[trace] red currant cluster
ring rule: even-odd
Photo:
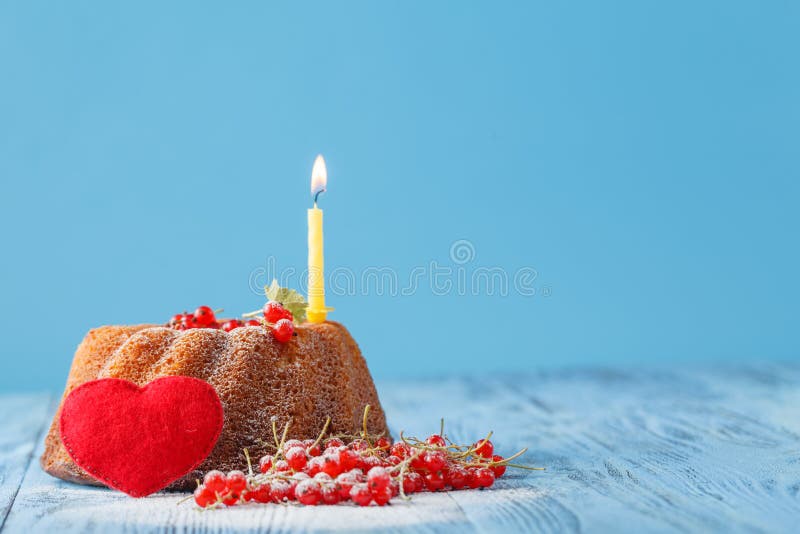
[[[360,506],[376,505],[382,506],[398,495],[404,498],[414,492],[486,488],[492,486],[495,480],[504,474],[507,466],[538,470],[509,462],[524,453],[525,449],[507,459],[495,454],[489,436],[469,446],[454,445],[442,433],[429,436],[424,442],[410,437],[394,443],[385,437],[370,438],[366,433],[346,444],[341,438],[335,437],[322,441],[327,425],[317,440],[286,440],[288,425],[284,428],[283,438],[279,441],[274,428],[276,454],[263,456],[260,460],[257,475],[249,465],[250,474],[246,475],[241,471],[231,471],[226,475],[219,471],[209,471],[194,493],[194,502],[202,508],[237,505],[249,502],[266,503],[296,502],[304,505],[335,504],[349,500]]]
[[[192,313],[184,313],[173,315],[167,326],[180,330],[184,330],[196,328],[205,328],[220,329],[227,332],[246,326],[265,326],[269,329],[276,340],[283,343],[287,342],[294,336],[294,326],[292,313],[277,302],[269,302],[264,306],[263,318],[250,318],[244,321],[238,319],[218,320],[216,316],[216,312],[207,306],[200,306]]]

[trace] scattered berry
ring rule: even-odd
[[[365,435],[346,444],[341,438],[333,437],[323,442],[324,432],[316,439],[290,439],[275,448],[275,452],[261,457],[258,464],[258,473],[248,475],[238,469],[225,474],[217,470],[209,471],[191,497],[199,508],[231,506],[247,503],[280,503],[291,500],[303,505],[334,504],[349,500],[359,506],[367,506],[374,502],[378,506],[386,505],[398,494],[408,495],[422,491],[459,490],[469,488],[481,489],[491,487],[497,479],[506,473],[507,462],[519,456],[523,451],[507,458],[493,454],[493,444],[488,440],[481,440],[468,447],[449,443],[439,434],[430,435],[424,442],[412,438],[392,444],[391,438]],[[186,321],[186,313],[172,319],[171,324]],[[202,321],[207,320],[208,310],[196,311]]]

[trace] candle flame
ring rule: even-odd
[[[325,162],[323,157],[321,154],[316,157],[312,170],[311,189],[311,193],[314,197],[316,202],[316,196],[320,193],[326,190],[327,180],[327,171]]]

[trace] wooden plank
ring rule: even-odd
[[[419,413],[446,414],[452,421],[447,432],[458,441],[473,441],[493,428],[501,453],[509,454],[526,445],[532,448],[524,460],[548,467],[547,473],[521,473],[500,481],[492,492],[452,492],[452,496],[479,530],[522,530],[576,532],[582,529],[618,531],[791,531],[800,513],[800,442],[800,367],[793,365],[765,365],[677,371],[556,371],[521,377],[490,377],[482,379],[449,379],[385,388],[389,395],[401,395],[411,400],[389,413],[393,428],[406,427],[423,436],[435,430],[436,424],[420,425]]]
[[[381,383],[378,387],[394,434],[403,429],[422,437],[438,430],[438,416],[446,415],[446,432],[458,442],[472,442],[493,429],[499,453],[507,455],[526,445],[532,448],[521,461],[547,467],[547,472],[511,472],[490,490],[417,495],[410,503],[401,502],[385,508],[272,506],[257,505],[200,513],[189,504],[176,507],[177,495],[162,495],[136,500],[110,491],[73,485],[50,478],[31,462],[5,525],[9,532],[48,530],[70,531],[197,532],[269,530],[274,532],[365,531],[371,529],[394,532],[573,532],[586,531],[643,532],[703,532],[792,531],[800,512],[800,365],[762,364],[712,369],[551,371],[519,376],[495,376]]]
[[[0,457],[0,526],[1,528],[15,498],[24,474],[31,460],[36,443],[47,423],[47,419],[50,395],[41,394],[39,395],[17,395],[0,397]]]
[[[201,512],[188,502],[178,506],[181,494],[159,494],[143,499],[133,499],[117,492],[67,483],[51,477],[40,469],[36,461],[28,468],[13,507],[7,518],[5,529],[9,532],[51,531],[66,532],[92,532],[123,531],[137,533],[160,532],[261,532],[268,530],[272,533],[319,532],[357,532],[361,531],[443,533],[455,531],[469,533],[474,529],[459,506],[445,494],[430,494],[410,502],[398,502],[390,506],[362,508],[352,505],[305,507],[292,504],[280,505],[251,505]],[[35,454],[37,459],[44,449],[41,442]]]

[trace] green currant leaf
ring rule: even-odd
[[[304,322],[306,317],[306,311],[308,304],[304,296],[293,289],[280,287],[277,280],[273,279],[272,283],[268,286],[265,286],[265,293],[268,300],[279,303],[293,314],[294,322],[298,324]]]

